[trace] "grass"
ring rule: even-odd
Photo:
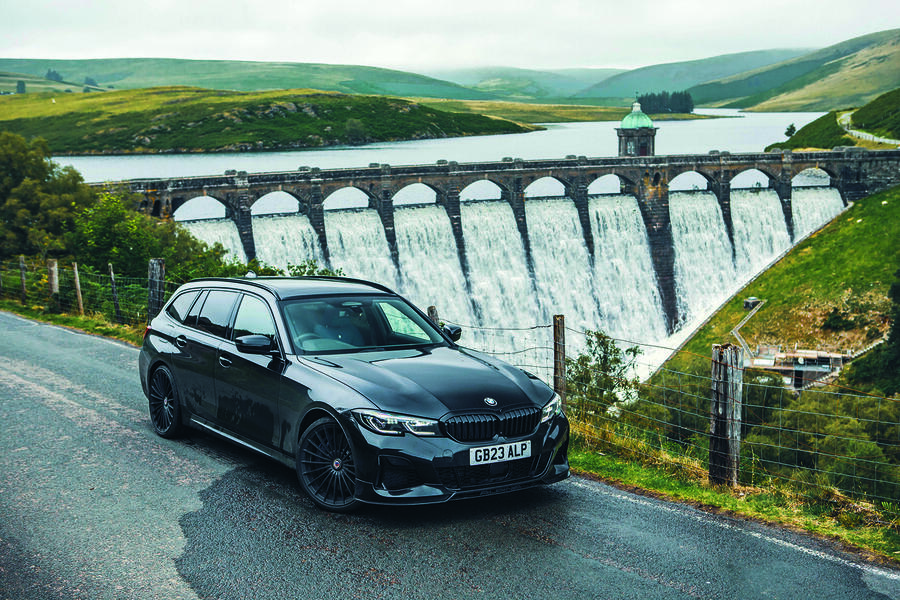
[[[854,128],[883,137],[894,139],[900,139],[900,87],[879,97],[854,112],[851,118]]]
[[[137,346],[142,344],[144,331],[144,327],[129,325],[121,325],[109,322],[104,316],[97,314],[87,314],[83,316],[64,313],[53,313],[48,311],[45,306],[30,304],[23,305],[19,302],[7,299],[0,298],[0,310],[10,312],[27,318],[57,325],[95,335],[116,339]]]
[[[282,90],[270,92],[233,92],[179,87],[84,94],[29,94],[0,97],[0,128],[28,137],[44,137],[55,154],[247,151],[292,149],[384,141],[525,132],[532,127],[481,115],[444,112],[406,100],[374,96],[356,96],[307,90]]]
[[[729,331],[747,314],[742,305],[743,298],[754,295],[768,302],[740,331],[751,347],[768,343],[823,349],[861,349],[871,342],[869,330],[874,328],[879,338],[886,331],[890,305],[887,293],[900,263],[900,248],[896,244],[900,231],[900,186],[860,200],[825,227],[802,242],[776,264],[750,283],[693,335],[679,354],[667,363],[666,367],[679,371],[708,367],[711,344],[735,342]],[[852,330],[839,332],[823,330],[822,325],[833,308],[858,325]]]
[[[786,141],[772,144],[766,147],[765,151],[776,149],[825,149],[829,150],[837,146],[855,146],[855,140],[846,133],[837,122],[837,112],[830,112],[804,126]]]
[[[542,104],[526,102],[453,100],[437,100],[420,98],[415,101],[437,109],[450,112],[483,114],[522,123],[552,123],[598,121],[619,121],[632,110],[627,108],[607,106],[597,106],[585,104]],[[663,115],[650,115],[655,120],[680,120],[714,118],[706,115],[684,114],[665,114]]]
[[[777,525],[838,541],[852,546],[878,561],[900,564],[900,523],[884,524],[882,515],[876,511],[846,502],[824,506],[811,504],[790,488],[772,483],[763,487],[740,487],[732,489],[724,486],[710,486],[707,482],[688,475],[691,471],[679,467],[650,466],[598,452],[579,438],[575,438],[569,452],[570,464],[574,472],[634,492],[691,505],[710,512],[723,513]]]

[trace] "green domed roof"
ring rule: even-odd
[[[653,127],[652,119],[641,111],[640,103],[634,102],[632,112],[625,116],[621,123],[621,128],[626,129],[648,128]]]

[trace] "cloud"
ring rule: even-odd
[[[30,0],[26,2],[6,2],[0,12],[0,56],[38,58],[134,57],[139,56],[342,63],[407,68],[446,66],[501,65],[525,67],[600,66],[631,67],[707,57],[725,53],[780,47],[821,47],[900,23],[900,3],[877,0],[857,0],[852,3],[835,0],[796,0],[790,3],[762,0],[753,3],[647,0],[639,4],[594,0],[458,0],[451,2],[344,0],[271,0],[266,3],[228,0],[163,0],[147,3],[130,0],[98,0],[80,4],[59,0]]]

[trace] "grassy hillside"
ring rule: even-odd
[[[838,123],[836,112],[830,112],[804,126],[786,141],[772,144],[766,147],[765,151],[776,149],[824,149],[829,150],[837,146],[854,146],[854,139],[848,136]]]
[[[625,71],[621,69],[579,69],[535,70],[504,67],[478,68],[434,71],[429,74],[441,79],[446,80],[509,100],[528,101],[538,101],[544,99],[556,99],[569,97],[586,88]]]
[[[529,129],[516,123],[473,114],[448,113],[405,100],[372,96],[355,96],[306,90],[284,90],[272,92],[229,92],[180,87],[84,94],[33,94],[0,96],[0,128],[29,138],[39,136],[47,139],[54,154],[158,152],[234,151],[291,149],[392,140],[434,138],[467,135],[522,132]]]
[[[794,149],[803,148],[830,149],[836,146],[862,146],[872,148],[888,148],[893,147],[858,139],[845,132],[838,121],[839,113],[832,111],[801,128],[786,141],[772,144],[766,148],[766,152],[772,149]],[[871,102],[851,113],[852,128],[895,139],[900,138],[900,87],[898,89],[880,96]]]
[[[789,254],[747,286],[690,339],[684,349],[696,354],[681,353],[667,365],[677,370],[694,367],[708,370],[710,346],[715,343],[736,343],[730,331],[747,314],[742,305],[743,298],[754,295],[768,302],[740,331],[751,347],[762,342],[826,350],[861,349],[874,337],[879,337],[887,331],[886,318],[891,308],[887,293],[900,263],[900,246],[895,242],[900,236],[900,186],[861,200],[823,229],[795,247]],[[833,331],[822,327],[832,310],[854,323],[853,329],[845,331]]]
[[[657,65],[636,69],[611,77],[576,94],[578,98],[612,97],[633,98],[636,91],[642,93],[684,90],[700,83],[747,71],[789,59],[806,53],[809,49],[774,49],[717,56],[705,59]]]
[[[697,104],[723,104],[731,107],[761,110],[829,110],[863,104],[889,89],[894,88],[900,79],[900,28],[859,37],[789,60],[693,87],[689,90]]]
[[[883,137],[894,139],[900,139],[900,88],[882,95],[853,113],[851,118],[854,129],[859,129]]]
[[[0,59],[0,71],[9,71],[42,77],[50,69],[54,69],[70,81],[84,81],[85,77],[91,77],[103,88],[128,89],[167,86],[185,86],[244,91],[304,88],[347,93],[398,96],[414,96],[443,98],[488,99],[490,95],[480,91],[468,89],[453,83],[407,72],[363,66],[304,63],[287,63],[141,58],[127,59],[50,60],[36,59]]]

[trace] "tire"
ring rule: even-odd
[[[316,505],[323,509],[333,512],[349,512],[359,508],[360,502],[355,498],[356,480],[356,466],[355,453],[352,446],[340,425],[333,418],[321,418],[315,422],[302,433],[298,446],[296,460],[296,468],[299,481],[304,491]]]
[[[161,366],[154,370],[148,383],[148,399],[150,419],[156,433],[165,438],[173,438],[180,434],[182,430],[180,404],[171,371],[165,366]]]

